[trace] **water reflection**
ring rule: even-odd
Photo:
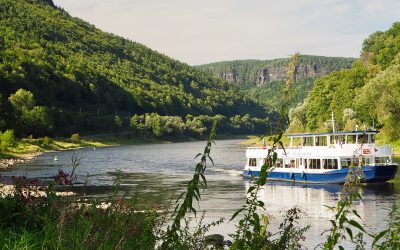
[[[342,185],[307,185],[287,184],[280,182],[271,182],[261,188],[257,197],[265,203],[266,213],[273,216],[272,228],[277,231],[279,223],[284,217],[284,212],[297,205],[307,216],[299,220],[301,226],[310,225],[310,229],[306,234],[307,242],[306,247],[314,247],[322,241],[321,233],[330,228],[329,220],[333,218],[334,213],[325,206],[331,206],[336,207]],[[397,192],[394,184],[388,183],[381,183],[372,185],[365,185],[361,187],[362,200],[354,203],[354,207],[359,214],[365,227],[370,230],[376,232],[383,230],[387,225],[386,219],[389,212],[392,207],[397,201]],[[249,187],[250,183],[248,180],[245,184],[245,191]],[[372,241],[368,239],[369,245]]]

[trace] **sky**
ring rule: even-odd
[[[143,44],[162,53],[191,65],[196,65],[220,61],[246,59],[270,59],[287,57],[294,53],[328,56],[358,57],[362,47],[363,40],[375,31],[388,29],[393,22],[400,21],[400,0],[394,0],[267,0],[53,0],[56,5],[61,7],[72,15],[93,24],[98,28]]]

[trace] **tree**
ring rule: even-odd
[[[11,94],[9,98],[8,98],[10,102],[15,109],[19,111],[28,110],[32,110],[35,105],[36,102],[35,101],[33,95],[30,91],[25,90],[21,88],[13,94]]]
[[[117,129],[118,127],[118,129],[122,127],[123,123],[123,122],[120,116],[116,115],[114,118],[114,123],[116,127]]]
[[[19,119],[22,124],[23,133],[26,135],[44,136],[48,135],[53,128],[53,121],[50,119],[47,108],[43,106],[36,106],[29,110],[23,110],[21,115]]]
[[[398,130],[400,123],[400,63],[389,66],[386,70],[370,81],[362,88],[357,97],[357,106],[360,110],[361,108],[369,110],[372,116],[376,116],[380,124],[383,124],[382,134],[388,139],[395,140],[400,138],[400,133]]]

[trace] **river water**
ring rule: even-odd
[[[186,183],[192,176],[196,162],[194,158],[198,153],[202,152],[206,143],[197,141],[167,144],[153,144],[98,148],[89,148],[76,151],[77,155],[82,158],[77,169],[78,181],[82,183],[86,181],[88,186],[77,190],[82,195],[102,198],[111,192],[117,172],[121,171],[121,187],[130,196],[134,196],[141,205],[151,205],[158,204],[165,207],[183,191]],[[219,233],[227,236],[234,232],[236,220],[228,222],[234,212],[244,204],[249,181],[240,176],[241,170],[245,163],[245,146],[241,144],[242,140],[219,140],[213,147],[211,153],[215,165],[210,164],[207,169],[206,174],[208,189],[203,193],[200,207],[206,214],[205,222],[215,221],[222,217],[226,219],[224,223],[212,229],[210,233]],[[335,206],[341,189],[341,185],[310,185],[273,182],[267,184],[260,192],[258,197],[266,203],[266,211],[271,217],[271,231],[276,231],[283,218],[285,211],[296,205],[306,214],[299,222],[301,226],[311,225],[306,234],[305,248],[312,249],[322,242],[326,236],[321,236],[322,232],[330,227],[329,219],[332,219],[333,213],[328,210],[325,205]],[[362,192],[363,200],[355,204],[366,228],[376,232],[384,229],[387,225],[387,216],[391,208],[399,201],[400,186],[387,183],[364,186]],[[30,178],[51,179],[61,169],[69,172],[71,168],[71,151],[42,154],[28,163],[14,166],[10,169],[1,171],[1,176],[26,176]],[[59,161],[53,161],[56,155]]]

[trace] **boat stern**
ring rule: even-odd
[[[384,182],[390,180],[394,178],[398,170],[398,165],[396,164],[389,164],[387,165],[380,165],[371,167],[370,171],[364,171],[365,177],[365,182]]]

